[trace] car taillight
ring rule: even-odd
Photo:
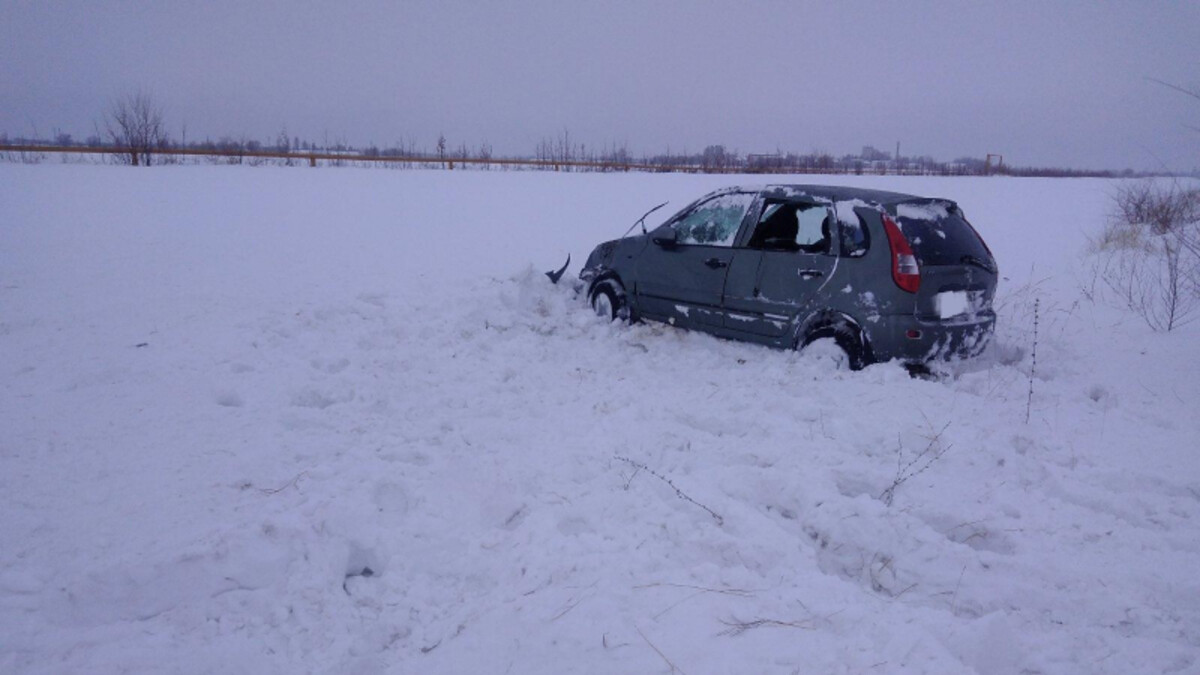
[[[891,250],[892,275],[895,283],[901,289],[911,293],[916,293],[920,286],[920,269],[915,255],[908,241],[894,220],[885,213],[882,217],[885,231]]]

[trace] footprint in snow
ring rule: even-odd
[[[311,360],[310,364],[315,369],[330,374],[336,374],[342,372],[350,365],[350,361],[345,358],[334,359],[316,358]]]
[[[353,391],[348,392],[341,395],[336,395],[314,389],[308,389],[295,394],[292,398],[292,405],[298,407],[320,409],[322,410],[334,405],[347,402],[353,399],[354,395]]]
[[[389,482],[383,482],[375,485],[373,496],[374,503],[379,513],[395,516],[402,516],[408,513],[409,507],[409,500],[406,490],[400,485]]]

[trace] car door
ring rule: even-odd
[[[801,319],[820,304],[835,272],[838,252],[833,212],[829,205],[808,201],[765,199],[757,214],[754,226],[744,238],[743,245],[735,249],[726,280],[723,305],[726,329],[771,338],[780,338],[787,334],[798,315]]]
[[[733,245],[755,195],[747,192],[730,192],[714,196],[696,203],[650,233],[651,243],[637,260],[635,292],[637,296],[639,312],[648,318],[657,319],[682,327],[715,330],[722,326],[722,295],[727,271],[733,255]]]

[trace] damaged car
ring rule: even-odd
[[[892,359],[914,366],[980,354],[990,340],[997,319],[992,307],[999,271],[991,251],[954,201],[891,192],[835,186],[773,185],[760,188],[731,187],[705,195],[648,232],[642,218],[642,233],[602,243],[591,253],[580,274],[592,309],[609,319],[646,320],[780,348],[802,349],[820,339],[837,344],[852,369]]]

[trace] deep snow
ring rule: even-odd
[[[688,672],[1197,672],[1200,668],[1200,343],[1196,326],[1154,335],[1136,317],[1086,300],[1082,260],[1088,235],[1100,231],[1115,181],[1084,180],[812,176],[803,181],[850,184],[956,199],[988,242],[1001,265],[998,340],[980,360],[956,366],[942,381],[913,380],[892,363],[844,373],[822,358],[727,342],[662,326],[606,324],[590,314],[568,283],[594,244],[621,234],[648,206],[671,199],[657,219],[736,177],[205,167],[135,168],[49,165],[0,167],[0,673],[121,672]],[[540,271],[558,266],[569,251],[575,261],[562,285],[551,286]],[[1036,375],[1027,423],[1035,301],[1039,309]]]

